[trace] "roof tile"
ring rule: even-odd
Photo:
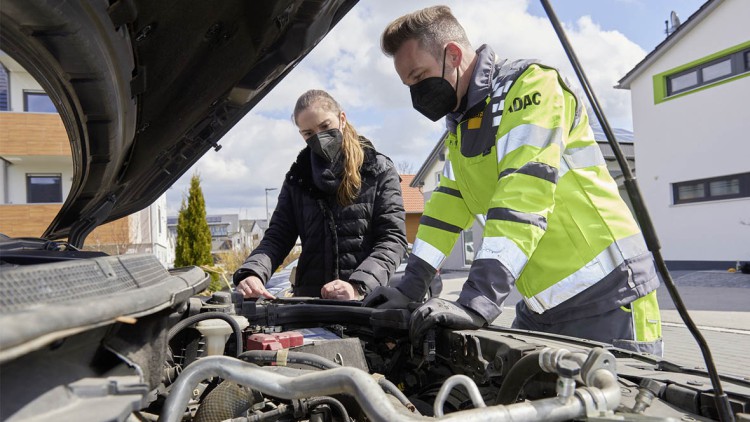
[[[423,213],[424,209],[424,198],[419,188],[414,188],[409,186],[415,175],[405,175],[401,175],[401,187],[404,205],[406,213]]]

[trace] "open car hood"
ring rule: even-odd
[[[193,1],[103,0],[81,2],[69,0],[4,0],[2,7],[2,47],[40,82],[60,112],[71,142],[74,171],[72,186],[64,205],[42,237],[52,239],[65,238],[78,247],[96,226],[146,208],[212,147],[217,149],[220,138],[265,96],[339,21],[356,4],[356,0],[295,0],[257,1],[230,0],[219,2]]]

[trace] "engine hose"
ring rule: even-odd
[[[390,398],[367,372],[351,367],[343,367],[322,371],[314,371],[294,378],[268,371],[234,358],[223,356],[208,356],[195,361],[185,368],[174,384],[162,407],[159,422],[180,422],[196,386],[203,380],[214,377],[220,377],[280,399],[290,400],[325,395],[345,394],[353,397],[367,418],[373,422],[418,421],[434,421],[435,419],[403,412],[396,408]],[[588,384],[575,390],[577,400],[571,400],[561,404],[557,397],[527,401],[518,403],[457,411],[444,417],[446,421],[498,422],[523,420],[553,422],[586,418],[589,403],[602,410],[614,410],[620,405],[621,393],[616,374],[609,369],[601,368],[591,371],[586,377]]]
[[[288,354],[286,360],[289,363],[301,364],[321,369],[331,369],[340,367],[340,365],[326,358],[316,355],[310,353],[290,351],[286,348]],[[258,364],[265,363],[274,363],[278,364],[278,358],[277,351],[259,350],[254,350],[241,353],[237,356],[239,359]]]
[[[245,420],[247,422],[263,422],[271,420],[275,421],[280,419],[281,417],[289,415],[293,415],[294,409],[290,406],[284,405],[282,404],[276,409],[260,414],[252,415]]]
[[[342,366],[324,357],[304,352],[288,351],[286,359],[288,363],[302,364],[320,369],[331,369],[340,367]],[[379,377],[377,380],[382,389],[386,392],[397,398],[401,404],[402,404],[413,413],[420,414],[416,408],[397,386],[384,377]],[[258,364],[263,363],[277,363],[278,357],[276,351],[257,350],[242,352],[238,357],[239,359]]]
[[[400,403],[406,407],[409,411],[418,415],[421,415],[414,404],[410,401],[398,387],[390,381],[384,377],[378,378],[378,383],[385,392],[390,394],[400,401]]]
[[[247,417],[236,418],[227,420],[230,422],[263,422],[271,420],[278,420],[284,416],[290,416],[294,414],[294,410],[293,406],[285,404],[280,404],[276,409],[258,414],[254,414]],[[341,402],[332,397],[326,396],[319,397],[314,397],[307,400],[301,398],[300,400],[306,407],[310,409],[320,405],[327,404],[336,409],[344,421],[348,422],[350,421],[348,413],[345,407]]]
[[[348,413],[346,409],[340,401],[332,397],[326,396],[316,397],[312,398],[307,401],[307,405],[311,408],[319,405],[326,404],[330,405],[332,407],[336,408],[338,412],[344,421],[349,422],[350,420]]]
[[[168,342],[178,333],[184,329],[200,321],[211,319],[221,319],[228,323],[232,329],[236,339],[236,350],[235,357],[239,356],[242,352],[242,332],[240,327],[236,320],[229,315],[221,312],[208,312],[204,313],[200,313],[186,318],[180,321],[171,328],[168,332]]]
[[[525,356],[513,365],[504,379],[496,397],[495,405],[504,404],[511,404],[516,402],[520,390],[530,378],[542,372],[539,362],[540,351],[535,351]]]

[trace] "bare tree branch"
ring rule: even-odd
[[[414,174],[414,166],[412,162],[407,160],[402,160],[395,163],[396,168],[399,174]]]

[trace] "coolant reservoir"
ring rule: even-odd
[[[200,332],[205,339],[206,351],[206,355],[223,355],[226,343],[229,337],[233,333],[231,326],[226,321],[219,319],[202,320],[196,325],[196,329]],[[241,331],[248,327],[249,323],[245,317],[236,315],[229,315],[239,324]]]

